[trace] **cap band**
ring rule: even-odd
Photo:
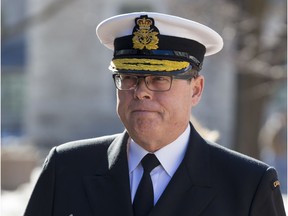
[[[143,50],[133,48],[133,44],[132,39],[134,35],[124,36],[125,37],[116,38],[114,41],[114,59],[124,56],[133,58],[131,57],[140,58],[139,54],[143,56],[148,56],[145,58],[157,58],[159,55],[158,60],[161,56],[161,58],[173,60],[188,61],[194,65],[199,66],[202,64],[204,56],[206,50],[205,46],[201,44],[196,41],[184,38],[162,35],[158,35],[159,40],[157,45],[158,49],[149,50],[147,49],[141,49]],[[127,50],[135,50],[135,52],[127,53],[126,49]],[[164,56],[163,54],[164,51]]]
[[[164,59],[171,60],[188,61],[196,66],[200,69],[201,69],[202,63],[197,59],[193,56],[186,52],[175,51],[171,50],[141,50],[127,49],[125,50],[116,50],[114,53],[115,58],[113,59],[124,58],[125,58],[125,56],[131,57],[129,56],[135,55],[136,58],[136,56],[141,58],[141,57],[145,58],[145,56],[150,58],[157,59]]]

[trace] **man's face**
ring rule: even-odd
[[[148,151],[155,151],[172,142],[186,129],[190,118],[191,108],[199,102],[202,92],[204,84],[204,79],[202,76],[198,76],[195,80],[193,78],[191,82],[186,80],[174,79],[170,90],[163,92],[157,92],[149,90],[142,79],[136,89],[132,90],[117,90],[117,111],[120,118],[132,139]]]

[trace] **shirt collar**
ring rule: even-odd
[[[154,153],[169,176],[172,177],[175,172],[179,166],[183,159],[188,145],[190,132],[190,126],[188,125],[186,129],[176,140],[171,143],[160,149]],[[128,157],[129,157],[128,163],[129,169],[129,173],[133,172],[139,164],[143,157],[149,152],[144,149],[136,143],[135,142],[135,141],[131,139],[129,143]]]

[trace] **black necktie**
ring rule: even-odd
[[[151,181],[150,173],[154,168],[160,164],[160,163],[155,155],[149,153],[141,160],[141,164],[142,164],[144,170],[143,175],[140,182],[136,192],[133,204],[134,214],[134,216],[147,216],[154,205],[154,196],[152,180]]]

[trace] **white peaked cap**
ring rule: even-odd
[[[195,59],[195,62],[198,62],[198,66],[202,64],[204,56],[212,55],[220,51],[223,47],[223,39],[219,34],[210,28],[197,22],[175,16],[160,13],[150,12],[133,12],[135,13],[130,13],[114,16],[103,21],[96,27],[96,33],[101,43],[108,48],[114,51],[114,59],[124,58],[116,53],[120,50],[129,50],[129,53],[125,53],[125,57],[131,58],[160,59],[159,54],[160,52],[151,57],[149,51],[147,55],[145,51],[147,47],[142,50],[141,57],[138,56],[140,51],[136,54],[130,50],[136,50],[132,46],[132,39],[135,28],[136,22],[135,20],[144,16],[153,20],[153,25],[159,32],[159,46],[154,50],[163,51],[169,50],[172,51],[180,52],[182,56],[187,54],[189,59]],[[124,40],[121,38],[127,38]],[[128,48],[126,48],[126,43]],[[179,43],[179,48],[177,47]],[[169,57],[170,61],[171,57]]]

